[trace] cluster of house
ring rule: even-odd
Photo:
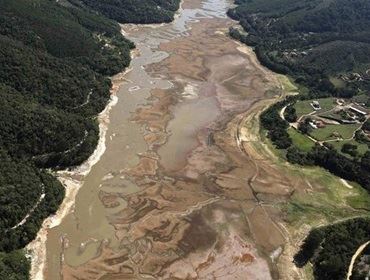
[[[293,49],[293,50],[289,52],[287,51],[286,51],[282,53],[285,58],[291,58],[303,56],[307,56],[308,54],[308,52],[306,51],[298,51],[297,49]]]
[[[344,81],[349,82],[359,81],[363,81],[364,79],[362,75],[358,73],[350,73],[348,74],[343,74],[339,75],[339,78]]]
[[[336,104],[335,108],[331,110],[332,114],[313,115],[309,124],[313,129],[322,128],[329,124],[346,124],[361,123],[365,121],[370,115],[370,110],[366,108],[362,105],[354,102],[350,103],[346,103],[343,99],[336,99]],[[310,104],[315,111],[321,110],[320,102],[314,99]]]
[[[321,107],[319,101],[314,101],[310,103],[310,104],[315,111],[321,110]]]
[[[322,128],[326,126],[326,123],[324,121],[316,119],[314,119],[310,121],[309,124],[311,127],[311,128],[315,129]]]

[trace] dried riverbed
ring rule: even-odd
[[[83,180],[83,184],[76,196],[75,204],[59,225],[47,230],[47,263],[44,273],[46,279],[278,279],[280,273],[276,261],[288,239],[278,204],[289,199],[292,193],[304,191],[308,186],[285,173],[265,157],[254,150],[252,143],[260,140],[251,134],[248,124],[272,96],[281,94],[280,84],[273,73],[261,67],[252,51],[227,37],[228,27],[235,23],[225,16],[230,3],[225,0],[185,0],[176,20],[170,24],[155,26],[124,25],[123,30],[138,46],[129,72],[123,77],[125,81],[118,93],[118,103],[111,109],[106,137],[106,150],[100,160]],[[288,264],[290,260],[290,255],[285,258]]]

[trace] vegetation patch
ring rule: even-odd
[[[0,279],[19,280],[24,280],[29,279],[29,274],[30,264],[29,260],[25,257],[24,252],[20,250],[12,252],[8,254],[2,253],[0,251]]]
[[[368,108],[370,108],[370,96],[367,94],[361,94],[354,96],[352,99],[353,101],[358,103]]]
[[[309,152],[315,145],[315,143],[305,135],[299,132],[295,129],[293,128],[289,128],[288,131],[288,133],[292,140],[294,146],[298,147],[301,150],[305,152]]]
[[[355,132],[362,125],[358,124],[347,124],[343,125],[339,124],[340,125],[328,125],[323,128],[321,128],[315,129],[310,132],[310,135],[317,140],[321,141],[325,141],[327,140],[340,138],[343,139],[349,139],[353,137]]]
[[[180,0],[143,0],[139,1],[127,0],[81,0],[84,4],[98,11],[104,15],[117,21],[123,23],[159,23],[172,21],[175,13],[179,9]],[[77,3],[81,1],[71,0],[71,2]]]
[[[339,152],[343,153],[343,145],[348,144],[355,146],[356,146],[357,155],[359,156],[363,156],[369,149],[368,145],[363,143],[360,143],[355,140],[345,140],[341,141],[333,141],[329,143]],[[348,153],[347,154],[348,156]]]
[[[352,258],[356,251],[361,245],[370,240],[370,221],[369,217],[364,217],[362,218],[355,218],[323,227],[319,227],[312,230],[302,244],[301,249],[296,255],[294,259],[296,264],[300,267],[304,266],[307,262],[311,262],[313,265],[313,273],[316,279],[322,280],[331,279],[346,279],[347,272]]]
[[[311,104],[315,100],[299,100],[294,104],[295,110],[296,108],[297,116],[298,118],[304,115],[306,115],[315,111]],[[317,113],[328,111],[334,108],[334,105],[335,99],[330,97],[328,98],[321,98],[316,100],[320,103],[321,110],[317,110]]]

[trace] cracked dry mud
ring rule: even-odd
[[[286,201],[294,191],[302,191],[303,185],[291,178],[267,158],[254,150],[251,143],[258,140],[245,129],[251,116],[258,108],[258,102],[269,99],[267,92],[274,88],[278,94],[279,85],[274,74],[260,66],[251,50],[242,46],[227,36],[228,26],[236,24],[224,15],[229,4],[222,0],[203,1],[185,0],[180,14],[174,23],[155,27],[128,25],[123,27],[129,38],[137,44],[138,52],[132,62],[132,71],[125,75],[127,82],[120,90],[118,103],[111,113],[105,154],[87,177],[77,197],[74,209],[59,226],[48,231],[46,279],[271,279],[279,277],[279,271],[272,255],[280,252],[287,241],[281,213],[278,203]]]

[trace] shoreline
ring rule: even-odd
[[[118,98],[117,94],[121,86],[125,83],[131,82],[124,77],[132,70],[131,63],[134,58],[137,57],[138,48],[136,47],[130,51],[131,62],[129,66],[122,72],[110,77],[112,84],[110,91],[110,97],[104,110],[96,116],[99,123],[99,138],[98,143],[94,151],[87,160],[80,165],[72,168],[71,170],[63,170],[55,172],[54,176],[61,182],[65,189],[65,196],[56,213],[46,218],[43,222],[34,240],[24,247],[26,257],[30,260],[31,266],[29,274],[31,280],[44,280],[47,261],[47,250],[46,246],[48,230],[61,224],[66,215],[74,211],[75,199],[81,187],[83,186],[85,177],[89,174],[93,166],[98,163],[101,157],[104,153],[106,149],[106,135],[110,121],[109,116],[110,111],[118,102]],[[131,23],[122,24],[118,23],[121,29],[120,32],[123,37],[127,37],[126,29],[135,26],[143,26],[151,28],[155,28],[163,26],[169,23],[145,24],[129,24]],[[179,17],[184,0],[180,1],[179,8],[175,14],[173,20]]]
[[[46,218],[42,224],[35,239],[25,247],[26,255],[30,260],[31,264],[31,268],[29,274],[31,280],[43,280],[47,259],[46,246],[48,230],[61,224],[65,216],[69,214],[73,209],[77,193],[82,186],[85,178],[90,172],[93,166],[98,163],[101,157],[104,153],[106,149],[106,134],[108,130],[109,116],[111,109],[117,104],[118,100],[117,94],[122,84],[127,81],[123,77],[133,69],[129,67],[122,72],[111,77],[112,85],[110,92],[110,98],[104,110],[97,115],[97,117],[99,124],[99,141],[94,151],[86,161],[71,170],[57,171],[55,175],[65,188],[65,196],[56,213]],[[131,61],[134,57],[135,48],[131,52]]]

